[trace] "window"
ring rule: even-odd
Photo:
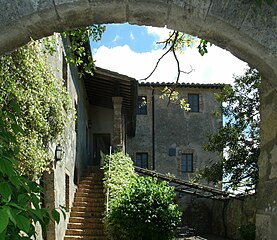
[[[137,114],[140,115],[147,115],[147,97],[145,96],[138,96]]]
[[[181,163],[181,171],[182,173],[193,172],[193,154],[189,153],[190,154],[185,153],[187,154],[182,154]]]
[[[68,79],[68,66],[65,55],[63,54],[62,70],[62,76],[64,81],[64,85],[66,88],[67,90],[68,86],[68,81],[67,83]]]
[[[135,164],[137,167],[146,168],[148,168],[148,153],[136,153],[136,157]]]
[[[188,101],[190,109],[190,112],[199,112],[199,94],[188,94]]]
[[[65,204],[67,213],[69,210],[69,183],[70,185],[69,181],[69,177],[66,173],[65,175]]]

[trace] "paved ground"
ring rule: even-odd
[[[178,240],[227,240],[227,238],[220,237],[212,235],[203,235],[199,236],[195,236],[191,237],[181,238],[175,239]]]

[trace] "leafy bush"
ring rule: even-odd
[[[11,104],[13,111],[0,110],[0,162],[1,160],[0,169],[0,239],[6,240],[13,239],[30,239],[35,236],[35,228],[33,224],[40,223],[43,231],[45,234],[46,227],[50,220],[50,215],[46,209],[40,207],[40,195],[43,189],[35,182],[31,181],[27,178],[20,175],[16,167],[18,163],[18,153],[19,153],[16,135],[20,132],[24,133],[20,126],[18,124],[20,116],[20,109],[16,103]],[[54,209],[51,215],[59,223],[60,214]]]
[[[104,183],[106,190],[109,188],[110,193],[109,212],[105,219],[106,230],[111,239],[120,240],[167,240],[172,238],[179,222],[181,221],[181,213],[177,205],[172,201],[175,195],[174,188],[169,186],[167,182],[163,182],[159,183],[156,178],[147,177],[139,177],[135,174],[132,160],[121,152],[117,152],[110,157],[106,157],[105,166],[105,179]],[[108,160],[110,160],[110,172],[108,175]]]
[[[244,225],[243,225],[238,228],[240,229],[238,229],[243,240],[255,240],[255,231],[256,229],[255,224],[251,223],[248,224]]]
[[[158,183],[157,179],[149,177],[133,177],[128,187],[125,188],[122,193],[110,201],[110,211],[108,217],[108,229],[113,239],[144,240],[165,240],[172,239],[178,224],[181,220],[181,213],[177,205],[172,202],[175,195],[173,187],[170,187],[167,182]]]
[[[111,156],[107,155],[105,156],[104,167],[104,184],[105,190],[109,189],[109,195],[112,199],[113,198],[120,194],[129,184],[132,177],[137,175],[135,174],[134,168],[132,159],[127,155],[126,155],[121,151],[120,151],[113,153]]]

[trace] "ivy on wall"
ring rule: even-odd
[[[62,135],[67,122],[73,117],[73,112],[70,99],[63,85],[62,79],[57,79],[51,69],[46,62],[46,56],[42,53],[40,45],[36,42],[32,42],[10,54],[0,58],[0,79],[1,83],[0,90],[0,107],[4,110],[10,111],[13,106],[17,106],[20,111],[20,117],[17,121],[18,127],[11,125],[10,128],[15,128],[18,151],[19,164],[18,165],[20,173],[29,177],[30,179],[37,178],[45,171],[50,169],[53,156],[50,155],[48,147],[49,142],[56,140]],[[3,121],[7,122],[9,121],[6,117]],[[13,149],[16,146],[9,146]]]

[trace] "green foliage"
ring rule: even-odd
[[[238,229],[243,240],[255,240],[255,231],[256,229],[255,224],[251,223],[245,225],[243,225],[238,228]]]
[[[217,100],[223,103],[223,112],[226,122],[223,128],[219,129],[217,133],[209,137],[209,143],[205,146],[205,150],[215,152],[221,155],[220,161],[205,167],[205,169],[201,172],[201,176],[206,178],[209,181],[217,182],[222,180],[222,174],[226,181],[224,186],[228,189],[231,188],[235,190],[241,187],[246,191],[254,190],[258,181],[258,165],[257,163],[260,151],[260,115],[259,110],[260,104],[259,91],[261,80],[258,71],[253,69],[247,69],[243,76],[236,76],[235,78],[234,87],[226,86],[222,92],[217,95]]]
[[[115,239],[142,240],[165,240],[172,239],[176,229],[181,219],[181,213],[177,205],[172,202],[175,195],[173,187],[171,187],[165,182],[158,183],[157,180],[150,177],[134,177],[130,183],[117,198],[112,199],[110,203],[110,211],[108,217],[108,223],[109,221],[108,229],[114,240]]]
[[[95,61],[94,61],[90,51],[90,41],[100,41],[102,36],[106,29],[106,26],[97,24],[82,28],[75,29],[66,31],[62,33],[62,36],[70,39],[70,44],[67,48],[68,53],[65,57],[68,64],[73,64],[78,67],[78,73],[81,78],[86,74],[93,75],[93,71],[95,70]],[[56,40],[54,36],[50,36],[43,39],[43,43],[45,48],[45,52],[51,55],[53,55],[56,50]]]
[[[39,222],[45,234],[46,227],[50,220],[50,215],[47,210],[40,207],[40,195],[42,192],[42,188],[35,182],[31,181],[27,178],[20,175],[16,167],[18,163],[18,158],[19,152],[17,146],[19,145],[17,142],[18,128],[22,133],[21,127],[18,123],[21,117],[21,113],[20,109],[16,103],[11,102],[11,106],[14,106],[13,109],[8,111],[4,109],[0,109],[0,162],[1,160],[0,169],[0,239],[6,240],[15,239],[30,239],[35,236],[35,224]],[[6,126],[7,123],[9,127]]]
[[[49,154],[48,143],[58,138],[63,132],[66,124],[73,117],[73,111],[71,106],[71,102],[61,79],[57,79],[47,64],[45,56],[42,52],[39,43],[32,42],[27,45],[6,56],[0,57],[0,79],[1,83],[0,90],[0,107],[4,110],[2,114],[4,114],[2,120],[6,127],[6,132],[15,131],[16,144],[11,144],[7,147],[14,151],[18,151],[18,157],[20,161],[18,166],[21,174],[29,176],[30,178],[39,177],[44,171],[49,169],[49,164],[52,162],[52,158]],[[8,118],[11,111],[17,112],[21,109],[19,118],[17,118],[15,123],[9,124],[11,120]]]
[[[181,219],[181,213],[177,205],[172,202],[175,195],[173,186],[172,188],[165,182],[158,183],[156,179],[139,177],[135,174],[132,160],[122,152],[115,152],[111,157],[107,156],[105,160],[105,179],[104,183],[106,190],[109,186],[111,200],[109,202],[109,213],[105,218],[105,223],[108,235],[113,239],[128,240],[138,240],[143,239],[156,240],[171,239]],[[108,159],[110,162],[110,171],[108,174]]]
[[[104,167],[104,186],[106,190],[109,189],[109,194],[111,198],[115,197],[121,193],[129,184],[130,181],[132,177],[136,176],[136,173],[135,173],[132,159],[127,155],[126,155],[121,151],[120,151],[113,153],[111,156],[107,155],[105,156]]]
[[[69,53],[66,57],[68,63],[75,64],[79,69],[79,74],[81,78],[85,74],[93,75],[93,71],[95,70],[95,62],[92,57],[89,44],[90,40],[95,41],[100,41],[103,33],[107,28],[103,25],[95,25],[90,26],[67,31],[63,33],[65,36],[69,37],[70,41],[70,46],[68,46]]]
[[[208,43],[210,43],[206,40],[200,39],[199,42],[199,44],[197,48],[198,48],[198,51],[202,57],[204,55],[207,53],[208,53]],[[211,43],[210,44],[211,46]]]
[[[255,0],[256,4],[260,7],[261,7],[263,2],[265,2],[269,5],[272,5],[274,2],[275,1],[277,0]]]
[[[179,105],[181,109],[185,109],[183,110],[188,111],[190,110],[189,105],[184,98],[180,97],[179,92],[175,90],[175,87],[171,87],[165,86],[163,90],[162,89],[162,94],[160,96],[161,99],[167,99],[168,104],[170,103],[174,103]]]

